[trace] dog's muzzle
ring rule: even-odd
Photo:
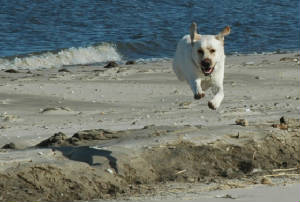
[[[209,76],[214,70],[214,66],[210,66],[213,64],[211,64],[211,60],[207,59],[205,59],[201,61],[201,69],[203,72],[205,76]]]

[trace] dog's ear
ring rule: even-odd
[[[193,45],[195,41],[199,40],[200,38],[200,36],[197,32],[197,24],[194,22],[193,22],[190,27],[190,31],[191,43]]]
[[[218,34],[216,35],[216,39],[220,40],[224,40],[224,37],[230,34],[230,30],[231,30],[229,26],[227,26],[222,30],[224,31],[222,31]]]

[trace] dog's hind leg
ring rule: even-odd
[[[180,81],[184,81],[184,79],[185,81],[184,76],[180,69],[176,64],[177,63],[173,63],[173,69],[177,77]]]
[[[201,87],[203,91],[205,91],[211,87],[211,81],[205,80],[201,80]]]
[[[220,82],[213,86],[213,87],[212,91],[215,95],[212,100],[208,102],[209,109],[210,108],[214,110],[216,110],[220,105],[224,97],[223,85],[224,84]]]
[[[224,64],[220,63],[221,65],[219,68],[219,70],[215,72],[216,74],[212,76],[211,80],[212,84],[212,91],[214,95],[213,99],[210,101],[208,103],[209,108],[216,110],[220,105],[223,100],[224,96],[223,84],[224,76]]]

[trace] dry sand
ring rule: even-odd
[[[0,147],[11,148],[0,150],[0,201],[63,201],[105,199],[159,200],[162,195],[164,200],[190,200],[184,197],[193,192],[191,201],[200,197],[213,196],[211,201],[229,200],[231,195],[219,195],[210,191],[243,188],[251,193],[253,189],[248,188],[258,184],[279,185],[265,193],[266,197],[286,189],[291,191],[286,201],[295,199],[295,187],[288,184],[299,182],[299,53],[289,54],[278,54],[235,56],[227,56],[224,86],[225,90],[225,98],[220,108],[215,111],[209,109],[207,103],[212,97],[209,91],[202,100],[194,100],[192,93],[187,84],[178,81],[171,69],[171,61],[164,61],[107,68],[100,66],[70,66],[61,71],[55,68],[50,69],[28,70],[24,69],[14,73],[0,71]],[[238,198],[243,199],[242,191],[237,190]],[[269,188],[258,187],[257,191]]]

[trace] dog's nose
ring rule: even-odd
[[[205,59],[201,61],[201,65],[205,68],[210,68],[211,62],[209,59]]]

